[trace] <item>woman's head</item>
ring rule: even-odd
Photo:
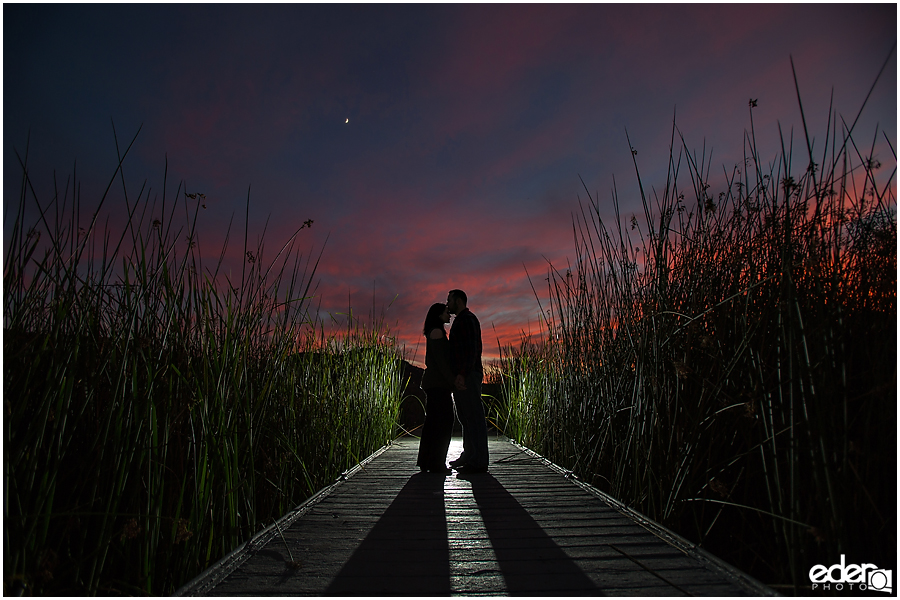
[[[430,334],[431,330],[438,328],[443,329],[444,324],[450,320],[446,304],[442,303],[435,303],[429,309],[424,323],[423,332],[426,337]]]

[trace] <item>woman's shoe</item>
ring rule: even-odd
[[[424,473],[443,474],[449,474],[453,471],[445,466],[442,465],[438,467],[428,467],[420,466],[420,472]]]

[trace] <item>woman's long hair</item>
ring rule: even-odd
[[[442,303],[435,303],[430,308],[425,319],[423,330],[425,336],[428,337],[432,329],[439,328],[446,334],[443,321],[440,317],[446,308],[446,304]]]

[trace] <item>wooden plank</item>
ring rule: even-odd
[[[405,437],[371,457],[338,482],[285,517],[180,590],[178,595],[629,595],[652,596],[695,595],[774,595],[770,589],[591,487],[567,476],[567,472],[528,450],[499,437],[490,438],[491,472],[469,476],[420,474],[415,466],[419,440]],[[451,459],[461,451],[461,438],[453,438],[450,455]]]

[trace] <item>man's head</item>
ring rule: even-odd
[[[455,289],[448,292],[447,307],[450,314],[457,315],[467,307],[467,295],[461,290]]]

